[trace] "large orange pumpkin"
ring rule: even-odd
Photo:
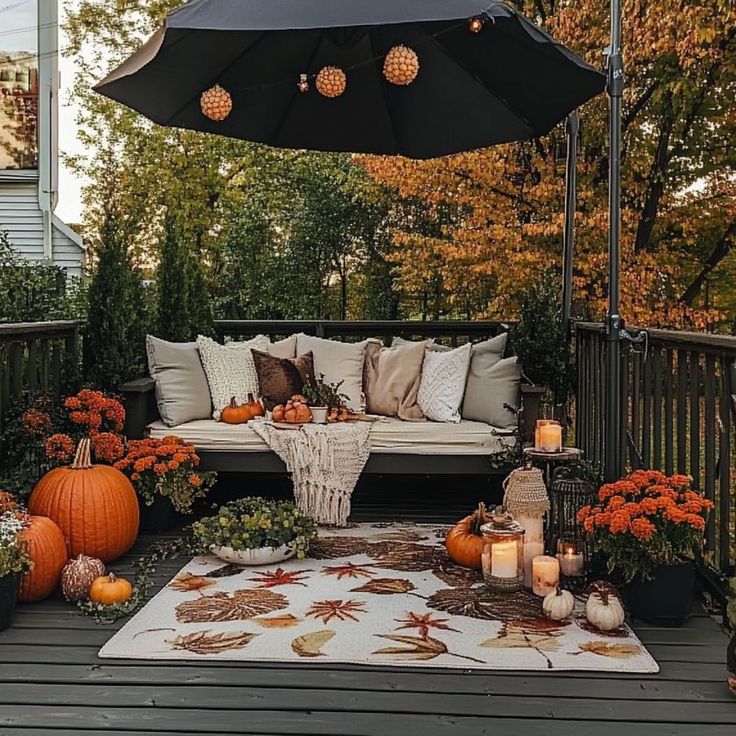
[[[481,569],[482,563],[483,540],[480,527],[491,520],[485,509],[485,505],[481,503],[475,512],[461,520],[447,532],[445,540],[446,549],[450,558],[459,565],[471,568]]]
[[[139,525],[139,508],[136,494],[131,483],[123,473],[113,467],[105,465],[93,465],[90,458],[90,439],[84,439],[79,443],[73,464],[53,469],[38,482],[29,499],[28,508],[31,513],[47,516],[57,523],[68,540],[69,555],[73,557],[83,554],[98,558],[105,562],[114,560],[129,550],[135,542]]]
[[[32,570],[22,575],[19,593],[19,601],[25,603],[39,601],[49,596],[57,586],[61,571],[67,560],[67,552],[66,541],[60,528],[49,518],[42,516],[31,516],[28,526],[23,530],[21,535],[27,551],[33,563]]]

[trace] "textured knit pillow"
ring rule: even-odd
[[[240,342],[233,342],[222,345],[207,337],[200,335],[197,339],[197,346],[210,390],[214,409],[213,417],[218,420],[221,412],[233,396],[238,404],[248,401],[248,394],[259,395],[258,380],[251,349],[266,350],[269,341],[266,336],[260,335],[248,341]]]
[[[160,418],[165,425],[171,427],[193,420],[208,418],[212,410],[209,386],[201,362],[196,342],[173,343],[148,335],[146,339],[147,356],[150,374],[155,383],[155,392]]]
[[[301,393],[305,385],[316,386],[312,353],[308,352],[295,358],[280,358],[255,349],[252,351],[259,384],[260,392],[266,409],[271,410],[278,404],[283,404],[294,394]]]
[[[462,418],[485,422],[497,428],[509,429],[518,425],[517,414],[521,376],[521,367],[516,356],[487,363],[479,361],[472,357],[462,409]]]
[[[365,355],[364,388],[368,413],[394,417],[410,421],[422,420],[424,416],[417,403],[417,394],[421,379],[425,347],[428,343],[406,343],[395,347],[383,347],[379,344],[371,344],[367,346]]]
[[[418,405],[427,418],[435,421],[455,423],[460,421],[459,407],[463,399],[472,347],[469,343],[456,349],[444,352],[425,350],[421,381],[418,393]]]

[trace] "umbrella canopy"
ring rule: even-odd
[[[95,87],[96,91],[133,108],[159,124],[209,132],[287,148],[403,155],[423,159],[544,135],[573,110],[604,89],[606,77],[506,4],[475,0],[194,0],[168,15],[164,25],[147,43]],[[418,57],[419,71],[414,81],[405,86],[390,83],[384,76],[384,58],[398,44],[411,48]],[[201,94],[215,85],[225,88],[232,101],[232,111],[221,121],[210,120],[201,110]],[[347,75],[344,93],[331,99],[316,90],[315,76],[325,66],[338,67]],[[299,91],[300,76],[306,75],[307,91]]]

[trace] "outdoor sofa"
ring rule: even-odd
[[[502,426],[495,426],[489,422],[463,418],[455,422],[425,421],[405,421],[397,417],[384,416],[370,424],[371,454],[364,471],[371,474],[401,474],[440,475],[451,474],[484,475],[502,471],[512,459],[511,451],[517,444],[530,436],[538,414],[542,388],[524,385],[519,381],[511,405],[504,400],[503,410],[513,417],[513,421],[504,421]],[[248,424],[228,425],[207,416],[172,425],[162,420],[160,391],[157,399],[156,381],[161,379],[154,366],[155,379],[151,376],[132,381],[123,386],[122,393],[127,412],[126,434],[130,439],[148,436],[161,438],[173,434],[194,445],[201,457],[201,468],[208,470],[263,473],[285,473],[287,468]],[[501,398],[490,395],[481,400],[498,403]],[[451,349],[433,343],[433,349],[445,351]],[[322,340],[308,345],[318,347],[328,341]],[[397,337],[392,343],[406,342]],[[500,342],[507,351],[505,338]],[[287,339],[274,344],[284,345]],[[320,338],[308,337],[314,342]]]

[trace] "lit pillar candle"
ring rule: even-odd
[[[524,586],[531,589],[532,563],[533,558],[544,554],[543,519],[541,514],[529,515],[517,514],[515,518],[525,529],[523,557],[524,557]]]
[[[571,577],[579,576],[583,574],[584,568],[584,563],[583,554],[577,552],[573,546],[568,546],[562,553],[557,555],[559,561],[562,574]]]
[[[558,424],[548,424],[539,427],[539,449],[545,452],[560,452],[562,445],[562,427]]]
[[[501,578],[514,578],[517,574],[517,545],[516,541],[509,541],[507,542],[496,542],[491,547],[491,576]]]
[[[524,586],[530,590],[532,587],[532,572],[533,558],[544,555],[544,542],[540,541],[536,542],[524,542]]]
[[[557,558],[549,556],[536,556],[532,562],[532,589],[534,594],[543,597],[556,590],[559,584],[560,565]]]

